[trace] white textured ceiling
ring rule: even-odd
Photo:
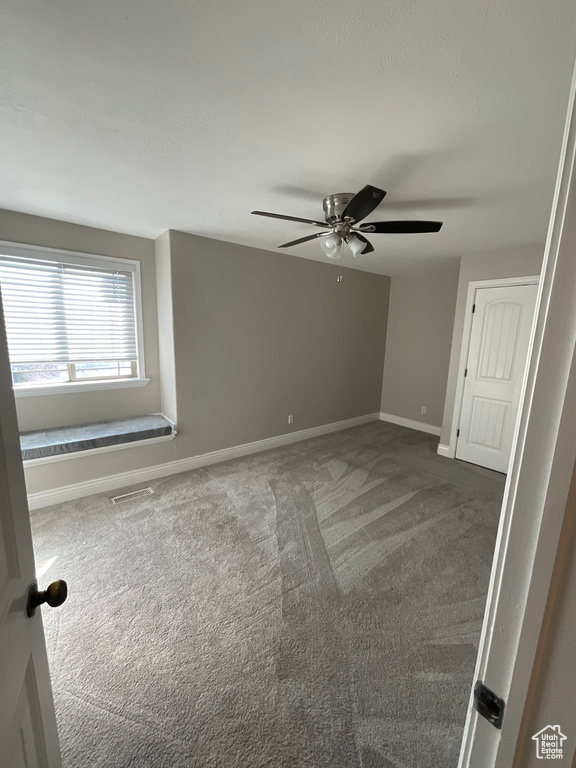
[[[328,193],[357,190],[367,183],[383,187],[389,194],[372,219],[429,218],[446,222],[440,234],[403,236],[374,235],[375,253],[357,258],[354,266],[385,274],[434,267],[467,252],[544,241],[576,48],[576,6],[572,0],[301,0],[274,2],[270,0],[74,0],[3,0],[0,29],[0,207],[151,237],[169,228],[268,249],[314,231],[304,225],[250,216],[252,208],[322,219],[321,198]],[[325,260],[317,242],[289,250],[296,255]]]

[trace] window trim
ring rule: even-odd
[[[88,392],[102,390],[123,389],[143,387],[149,383],[150,378],[140,378],[109,379],[105,379],[82,382],[63,382],[59,384],[52,384],[14,388],[13,391],[15,398],[56,394]]]
[[[142,304],[141,263],[136,260],[77,251],[58,249],[42,246],[23,244],[0,239],[0,250],[7,255],[18,256],[49,261],[58,261],[64,263],[85,265],[107,269],[114,267],[124,271],[131,270],[134,276],[134,294],[136,337],[138,358],[137,369],[137,377],[126,379],[104,379],[81,382],[76,381],[34,386],[12,386],[15,397],[33,396],[88,391],[145,386],[151,380],[146,377],[145,366],[144,334]]]

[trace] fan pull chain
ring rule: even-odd
[[[340,283],[343,281],[343,268],[344,250],[342,247],[342,240],[340,240],[340,260],[338,263],[337,282]]]

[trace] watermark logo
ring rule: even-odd
[[[561,731],[559,725],[548,725],[535,734],[532,738],[536,743],[536,757],[539,759],[546,759],[551,760],[563,759],[563,749],[562,744],[567,738]]]

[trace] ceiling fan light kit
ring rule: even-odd
[[[438,232],[442,226],[442,222],[424,221],[392,221],[359,223],[376,209],[386,195],[385,191],[371,185],[367,185],[357,193],[339,193],[327,196],[323,201],[325,222],[261,211],[251,211],[256,215],[308,224],[325,230],[280,245],[279,248],[287,248],[320,238],[320,246],[327,257],[336,260],[342,257],[342,244],[346,243],[354,256],[371,253],[375,250],[364,234],[405,234]]]
[[[363,252],[367,246],[356,234],[352,233],[346,238],[346,242],[352,253],[354,257]]]
[[[327,235],[320,240],[320,245],[326,256],[331,259],[336,260],[341,259],[342,249],[342,240],[335,232]]]

